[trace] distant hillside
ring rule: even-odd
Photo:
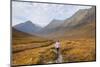
[[[41,35],[48,38],[60,38],[58,37],[63,38],[83,38],[87,37],[85,38],[90,38],[95,36],[95,19],[96,21],[95,16],[95,7],[93,7],[89,9],[81,9],[78,11],[71,17],[63,21],[58,21],[58,24],[56,20],[56,22],[52,22],[43,29],[41,29],[45,32],[40,32],[40,36]]]
[[[17,30],[14,28],[12,28],[12,36],[15,41],[15,39],[18,40],[16,39],[20,40],[18,41],[23,40],[25,43],[24,39],[27,40],[30,38],[30,39],[33,38],[36,40],[37,39],[41,39],[41,38],[34,35],[31,35],[21,31]]]
[[[55,32],[55,29],[57,32],[57,29],[56,28],[60,26],[61,26],[61,25],[63,21],[64,20],[57,20],[55,19],[51,21],[46,27],[42,28],[39,32],[41,34],[47,34],[48,32],[48,34],[52,32]]]
[[[96,21],[95,16],[95,7],[94,7],[90,9],[84,9],[86,10],[77,11],[81,14],[76,15],[78,14],[76,13],[73,17],[76,17],[74,20],[70,22],[66,28],[66,31],[63,33],[67,34],[67,36],[71,37],[69,36],[73,37],[86,38],[90,38],[95,37],[95,28],[96,30],[95,23],[96,23],[95,19]],[[82,15],[82,16],[81,17],[81,15]],[[72,18],[72,19],[73,19],[74,18]],[[66,22],[65,21],[65,23],[66,23]],[[65,25],[65,24],[64,23],[64,25]]]
[[[13,27],[16,29],[20,31],[34,35],[45,38],[50,39],[56,38],[54,39],[63,38],[90,38],[95,37],[95,22],[96,24],[95,19],[96,21],[95,16],[95,7],[91,7],[93,8],[85,9],[81,9],[78,11],[73,15],[71,17],[64,20],[58,20],[56,19],[55,21],[55,19],[50,22],[51,23],[46,26],[47,27],[42,28],[34,24],[30,21],[28,21],[24,23],[19,24]]]
[[[14,28],[20,31],[25,32],[30,34],[34,34],[35,33],[41,29],[41,27],[35,24],[34,24],[30,21],[25,21],[27,22],[21,23],[19,24],[14,26]]]

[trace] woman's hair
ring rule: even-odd
[[[59,42],[59,40],[56,41]]]

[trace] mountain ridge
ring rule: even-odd
[[[35,24],[30,21],[26,21],[26,22],[15,25],[14,28],[20,31],[31,34],[34,34],[41,29],[41,27]]]
[[[52,27],[51,25],[51,29],[48,29],[48,27],[46,28],[47,30],[44,29],[45,32],[41,32],[40,31],[40,36],[41,34],[42,33],[42,36],[47,37],[48,39],[48,37],[52,38],[65,37],[73,37],[71,36],[76,37],[84,37],[82,38],[87,37],[92,37],[93,36],[94,37],[95,36],[95,32],[94,31],[94,35],[91,34],[91,31],[94,30],[95,30],[95,8],[94,7],[87,9],[83,9],[78,11],[71,17],[65,20],[64,19],[64,23],[63,21],[62,24],[58,26],[54,25],[57,27],[53,28]]]
[[[24,32],[34,35],[41,36],[39,37],[52,38],[57,38],[62,37],[60,38],[67,37],[91,37],[93,36],[94,37],[95,36],[95,32],[94,33],[94,35],[90,33],[92,32],[95,31],[95,13],[95,7],[91,7],[93,8],[85,9],[81,9],[79,10],[72,16],[71,17],[64,20],[59,20],[55,19],[50,22],[46,27],[42,28],[36,26],[35,28],[35,24],[31,23],[33,22],[27,21],[26,24],[24,22],[20,28],[21,23],[20,25],[18,25],[17,29]],[[24,28],[27,27],[28,27],[28,32],[27,29]],[[23,31],[23,27],[24,29],[26,31]],[[31,25],[28,25],[29,24]],[[16,29],[16,26],[15,27]]]

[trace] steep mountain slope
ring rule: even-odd
[[[57,31],[57,29],[56,28],[60,26],[61,26],[61,25],[63,21],[64,20],[57,20],[55,19],[53,20],[45,27],[40,30],[42,31],[38,31],[40,32],[38,33],[45,34]]]
[[[72,26],[78,24],[79,22],[80,21],[87,15],[88,11],[88,9],[81,9],[79,10],[73,15],[69,18],[64,21],[65,23],[63,25],[64,27],[69,26],[70,23],[71,25]],[[75,22],[72,22],[73,21]]]
[[[22,23],[14,26],[14,28],[20,31],[25,32],[31,34],[32,34],[40,30],[42,28],[39,26],[34,24],[30,21],[26,21],[25,23]]]
[[[41,32],[44,34],[41,34],[45,37],[50,38],[57,38],[62,37],[60,38],[66,37],[70,37],[68,38],[75,37],[94,37],[95,35],[95,7],[93,7],[89,9],[82,9],[78,11],[71,17],[63,21],[58,25],[60,26],[56,26],[56,24],[54,25],[50,25],[54,23],[55,22],[51,22],[49,26],[50,27],[46,26],[48,27],[44,27],[47,28],[43,30],[46,32]],[[51,27],[54,26],[56,27]]]
[[[77,18],[68,24],[67,29],[65,33],[68,35],[66,36],[80,37],[84,37],[82,38],[86,37],[90,37],[88,38],[95,37],[95,23],[96,23],[95,19],[96,21],[95,16],[95,7],[94,7],[92,8],[86,11],[88,12],[83,16],[85,17],[79,17],[81,16],[78,17],[77,15]],[[73,22],[78,19],[79,19],[81,20],[78,20],[77,22]],[[82,13],[79,14],[82,15]],[[84,9],[83,11],[85,12]],[[82,19],[80,19],[80,18],[81,18]],[[75,24],[74,25],[74,23],[75,23]]]

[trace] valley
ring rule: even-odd
[[[93,7],[89,9],[82,9],[78,11],[72,16],[71,17],[64,20],[59,20],[55,19],[51,21],[51,23],[46,26],[47,27],[41,28],[31,23],[31,21],[30,21],[16,25],[15,27],[12,27],[12,65],[22,65],[39,64],[47,64],[56,63],[55,60],[56,62],[57,53],[56,55],[54,44],[55,44],[57,40],[59,40],[61,45],[60,49],[60,53],[62,57],[62,63],[73,62],[78,62],[91,61],[95,61],[96,59],[96,26],[95,11],[95,7]],[[26,27],[28,28],[25,28]]]

